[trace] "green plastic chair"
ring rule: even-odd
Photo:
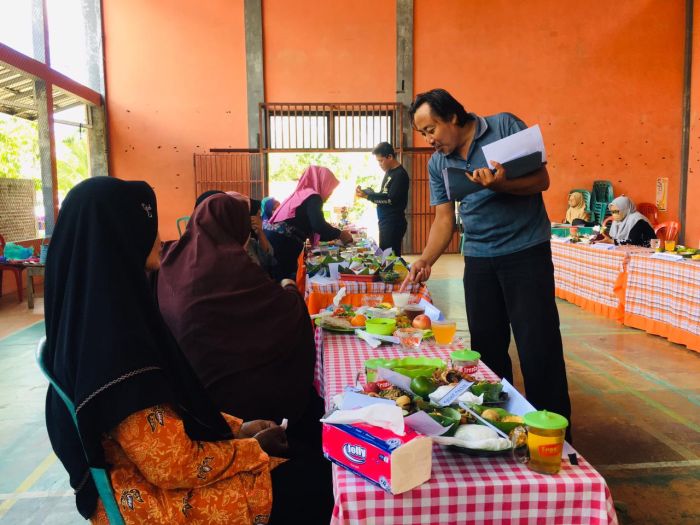
[[[595,222],[602,224],[606,217],[609,213],[608,206],[609,203],[601,202],[596,202],[592,211],[592,216]]]
[[[186,227],[186,226],[190,219],[190,216],[185,216],[181,217],[176,220],[176,224],[178,231],[180,237],[182,237],[183,231]],[[181,226],[182,223],[182,228]]]
[[[115,525],[126,525],[120,513],[107,472],[103,469],[90,467],[90,472],[96,487],[99,496],[104,506],[109,523]],[[36,352],[36,360],[41,371],[49,381],[51,385],[61,398],[65,404],[70,414],[77,429],[78,425],[74,403],[59,386],[50,373],[48,365],[46,362],[46,339],[44,336],[39,343]]]
[[[613,188],[611,181],[605,180],[596,180],[593,184],[593,195],[592,199],[596,202],[603,202],[610,203],[614,199],[614,195]]]

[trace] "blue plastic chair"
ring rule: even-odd
[[[120,513],[107,472],[103,469],[90,467],[90,472],[97,489],[98,494],[104,506],[109,523],[115,525],[126,525]],[[48,365],[45,361],[46,357],[45,351],[46,345],[46,339],[44,336],[39,342],[36,353],[36,360],[40,369],[49,381],[51,385],[61,398],[66,405],[76,427],[78,429],[77,419],[74,404],[62,389],[58,385],[54,378],[50,374]]]

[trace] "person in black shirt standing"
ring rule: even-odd
[[[400,256],[402,240],[407,228],[407,223],[404,212],[408,202],[409,178],[408,173],[397,159],[392,145],[386,142],[382,142],[377,145],[372,152],[385,174],[381,184],[380,192],[376,192],[370,188],[362,189],[358,186],[356,190],[356,195],[361,198],[365,198],[377,205],[377,211],[379,230],[379,245],[381,249],[392,248],[395,255]]]

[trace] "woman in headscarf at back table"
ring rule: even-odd
[[[328,168],[317,166],[309,166],[302,175],[292,195],[285,199],[264,227],[268,239],[272,245],[278,263],[274,272],[275,278],[279,280],[286,278],[295,279],[297,270],[297,260],[307,238],[311,238],[314,242],[340,239],[344,244],[352,241],[351,233],[333,227],[325,221],[322,210],[323,203],[329,198],[339,182]]]
[[[261,204],[261,215],[263,223],[267,222],[280,205],[280,202],[273,197],[269,196],[262,199]]]
[[[277,263],[274,254],[274,250],[267,238],[263,229],[263,225],[261,215],[261,201],[252,198],[230,190],[227,194],[235,198],[239,198],[247,202],[249,209],[251,228],[250,236],[245,245],[246,251],[253,261],[260,266],[272,277],[274,269]]]
[[[608,237],[604,240],[598,242],[605,242],[617,244],[628,244],[647,247],[650,245],[649,241],[656,238],[656,235],[646,216],[636,211],[636,207],[631,199],[625,196],[620,196],[613,200],[608,206],[613,218]]]
[[[563,222],[570,224],[576,224],[581,222],[586,223],[589,221],[590,216],[586,209],[583,193],[575,191],[569,194],[568,202],[569,206],[566,212],[565,221]],[[573,222],[577,219],[577,223]]]
[[[79,513],[94,523],[108,523],[88,467],[106,468],[119,509],[126,523],[170,524],[184,520],[205,521],[215,514],[227,523],[248,524],[257,519],[267,524],[272,501],[271,468],[281,462],[265,453],[279,453],[287,446],[284,430],[272,421],[253,421],[246,423],[218,411],[164,324],[151,295],[144,269],[157,269],[159,262],[158,216],[155,194],[146,182],[97,177],[79,183],[66,197],[52,239],[46,266],[46,360],[50,373],[71,398],[76,408],[78,431],[65,405],[51,386],[46,394],[46,423],[52,447],[69,474]],[[294,460],[276,467],[272,479],[275,486],[286,473]],[[288,491],[287,482],[279,492]]]

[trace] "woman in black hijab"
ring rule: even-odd
[[[51,445],[70,475],[71,486],[75,489],[77,510],[85,517],[101,522],[96,489],[89,474],[88,466],[108,469],[120,510],[128,524],[140,521],[138,510],[147,511],[149,523],[172,523],[171,500],[182,506],[182,513],[187,517],[205,516],[214,509],[221,515],[229,514],[226,523],[267,522],[271,501],[270,469],[279,461],[262,452],[278,453],[287,446],[283,430],[272,422],[252,422],[245,424],[235,418],[222,415],[212,403],[166,327],[153,301],[144,268],[158,268],[158,226],[156,198],[146,182],[130,182],[99,176],[80,183],[65,198],[47,257],[45,300],[48,368],[75,405],[80,436],[68,411],[58,395],[49,387],[46,404],[46,419]],[[162,451],[158,437],[183,441],[185,452],[168,455],[168,465],[149,465],[148,460]],[[140,433],[138,442],[151,447],[150,451],[128,450],[123,428],[127,421]],[[178,473],[191,471],[198,476],[192,480],[178,478]],[[157,479],[168,479],[160,488]]]

